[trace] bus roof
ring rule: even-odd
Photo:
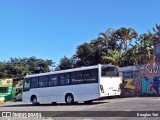
[[[49,75],[63,73],[72,72],[76,71],[85,70],[92,69],[99,68],[99,66],[115,66],[113,65],[105,65],[97,64],[99,65],[89,66],[83,67],[70,69],[57,71],[49,72],[36,74],[26,75],[24,78],[34,77],[41,76]]]

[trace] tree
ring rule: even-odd
[[[60,59],[60,62],[57,68],[55,69],[58,70],[62,70],[69,69],[73,68],[73,65],[71,59],[70,59],[65,56],[64,57]]]
[[[102,42],[101,43],[104,47],[105,45],[105,47],[108,51],[110,49],[115,50],[117,46],[117,40],[115,36],[115,32],[112,28],[108,28],[110,29],[107,29],[105,33],[101,32],[99,35],[98,40],[99,38]]]
[[[101,63],[101,54],[102,54],[101,50],[98,45],[98,43],[96,44],[89,43],[85,43],[83,44],[78,46],[77,49],[76,54],[73,56],[78,60],[77,62],[78,66],[86,66],[95,65]]]
[[[7,76],[6,66],[5,62],[0,62],[0,78],[6,78]]]
[[[128,47],[131,43],[131,41],[133,38],[137,38],[138,35],[137,34],[133,28],[127,28],[123,27],[119,29],[118,29],[115,34],[115,35],[119,42],[119,50],[126,51],[130,48]]]
[[[153,34],[151,33],[148,34],[144,33],[146,34],[141,34],[139,38],[137,39],[140,41],[140,45],[136,44],[138,45],[137,50],[138,48],[139,57],[142,62],[142,64],[145,64],[149,62],[152,57],[153,59],[153,56],[154,44],[152,40],[153,36]]]
[[[126,52],[121,52],[117,50],[110,50],[109,55],[106,55],[102,56],[102,59],[105,60],[110,60],[111,62],[111,64],[119,66],[123,66],[121,65],[123,64]]]
[[[152,37],[152,41],[154,42],[154,44],[160,43],[160,25],[156,24],[156,28],[153,28],[154,34],[153,39]]]
[[[35,57],[32,57],[28,58],[11,58],[6,62],[0,65],[3,66],[0,70],[0,77],[3,78],[12,78],[16,80],[23,79],[24,76],[28,74],[36,74],[42,72],[48,72],[50,71],[50,67],[53,67],[54,63],[53,64],[52,60],[48,60],[38,59]]]
[[[91,61],[93,53],[94,50],[92,46],[88,43],[84,43],[84,44],[78,46],[77,49],[76,54],[74,55],[77,59],[78,57],[78,61],[77,61],[80,67],[81,66],[88,66],[92,64],[92,59]]]

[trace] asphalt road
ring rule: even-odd
[[[111,99],[107,99],[96,101],[90,104],[78,103],[74,105],[67,105],[64,103],[59,103],[55,105],[49,104],[51,103],[41,104],[37,106],[32,106],[32,104],[25,104],[21,102],[11,102],[13,101],[2,103],[4,104],[0,104],[0,111],[46,111],[59,111],[55,114],[60,113],[59,116],[62,114],[63,117],[56,117],[48,118],[50,117],[36,118],[31,118],[29,119],[51,120],[59,119],[68,120],[72,120],[76,119],[82,120],[80,119],[86,120],[90,120],[94,119],[105,120],[107,119],[112,120],[118,120],[116,119],[124,120],[133,119],[131,120],[144,119],[148,119],[159,120],[160,118],[160,113],[156,112],[157,115],[158,113],[158,117],[152,117],[154,116],[148,117],[123,117],[123,114],[127,114],[127,112],[131,112],[128,114],[135,114],[134,112],[135,110],[137,116],[137,114],[141,114],[141,111],[148,111],[147,114],[148,115],[153,113],[151,111],[160,111],[160,97],[133,97],[131,98],[121,98]],[[113,113],[111,116],[112,117],[101,117],[100,112],[101,111],[102,111],[105,113],[104,111],[119,111],[116,113],[122,114],[122,117],[120,114],[120,117],[114,117]],[[1,118],[7,120],[9,119],[12,120],[23,119],[21,118]],[[81,117],[81,114],[92,115],[90,116]],[[69,117],[69,115],[73,115],[75,117]],[[76,117],[77,112],[78,110],[78,114],[79,113]],[[29,118],[22,118],[24,119],[28,119]],[[51,113],[47,112],[49,113],[47,114],[53,114]],[[72,112],[75,111],[76,111],[76,112]],[[102,116],[104,115],[103,113]]]

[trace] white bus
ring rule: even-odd
[[[118,67],[111,65],[102,65],[98,64],[100,65],[86,67],[71,69],[59,71],[44,73],[38,74],[28,75],[24,78],[22,99],[24,103],[28,103],[32,102],[33,106],[34,105],[41,103],[48,103],[65,102],[68,104],[72,104],[75,102],[84,102],[88,103],[93,101],[93,100],[108,96],[116,96],[120,95],[121,91],[120,89],[120,85],[123,79],[119,76]]]

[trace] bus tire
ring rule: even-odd
[[[74,98],[72,94],[66,94],[65,98],[65,102],[68,104],[73,104],[74,102]]]
[[[13,102],[16,102],[16,98],[15,99],[14,97]]]
[[[37,98],[36,96],[32,96],[31,99],[32,104],[34,105],[38,105]]]

